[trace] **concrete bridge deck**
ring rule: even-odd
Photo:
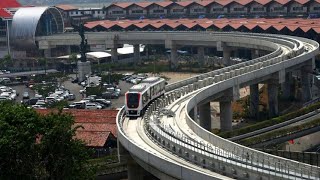
[[[263,153],[234,143],[218,137],[202,128],[190,115],[196,105],[203,103],[208,99],[215,99],[228,95],[235,99],[237,95],[236,91],[240,87],[248,85],[254,82],[265,81],[274,78],[279,82],[283,82],[285,73],[295,68],[299,68],[309,61],[311,61],[318,52],[318,43],[301,38],[295,38],[284,36],[261,35],[263,44],[269,46],[263,41],[270,41],[269,50],[273,49],[271,53],[263,57],[208,73],[173,84],[166,86],[167,92],[164,98],[158,100],[151,104],[143,118],[136,120],[127,119],[123,115],[123,109],[118,115],[119,142],[141,163],[144,168],[154,172],[159,171],[155,175],[161,179],[165,176],[177,179],[223,179],[227,176],[231,178],[250,179],[319,179],[320,168]],[[242,34],[247,38],[252,37],[253,45],[257,35],[248,34]],[[241,45],[245,40],[234,38],[236,42],[228,43]],[[216,173],[223,174],[218,177]],[[228,35],[232,38],[232,32]],[[166,115],[167,111],[172,112]],[[262,46],[254,46],[258,48]],[[269,49],[265,47],[261,49]]]

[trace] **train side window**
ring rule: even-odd
[[[151,94],[150,99],[152,95],[153,97],[155,95],[154,91],[154,87],[152,87],[150,88]]]
[[[148,100],[148,96],[147,92],[143,94],[143,104],[145,104]]]
[[[159,85],[158,84],[154,86],[155,88],[155,94],[158,94],[159,91],[158,88]]]
[[[147,99],[151,99],[152,95],[151,94],[151,90],[147,90],[146,95],[147,93]]]

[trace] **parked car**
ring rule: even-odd
[[[29,96],[29,92],[24,92],[23,95],[23,99],[29,99],[30,97]]]
[[[38,99],[39,98],[32,98],[24,102],[25,105],[35,105],[37,103]]]
[[[31,107],[35,109],[45,109],[47,108],[41,105],[35,104],[37,105],[32,105]]]
[[[77,97],[73,94],[69,94],[68,96],[68,100],[71,101],[75,100],[76,98]]]
[[[107,107],[111,105],[111,101],[109,101],[105,99],[96,99],[95,102],[97,102],[106,106]]]
[[[2,101],[11,100],[9,98],[2,96],[0,96],[0,101]]]
[[[105,91],[107,92],[102,93],[102,98],[109,99],[115,99],[119,97],[119,94],[115,92],[111,92]]]
[[[102,106],[95,103],[86,103],[85,105],[85,109],[102,109]]]
[[[80,102],[76,102],[72,103],[74,104],[76,109],[85,109],[86,102],[81,101]]]

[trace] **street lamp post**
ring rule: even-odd
[[[155,54],[156,50],[154,49],[152,49],[153,59],[153,74],[155,77],[155,63],[156,59]]]

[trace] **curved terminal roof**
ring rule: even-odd
[[[64,31],[64,27],[63,18],[59,10],[53,7],[28,7],[24,8],[20,8],[13,17],[11,35],[12,41],[13,39],[14,46],[21,48],[28,49],[37,47],[35,40],[35,36],[40,36],[61,33]]]

